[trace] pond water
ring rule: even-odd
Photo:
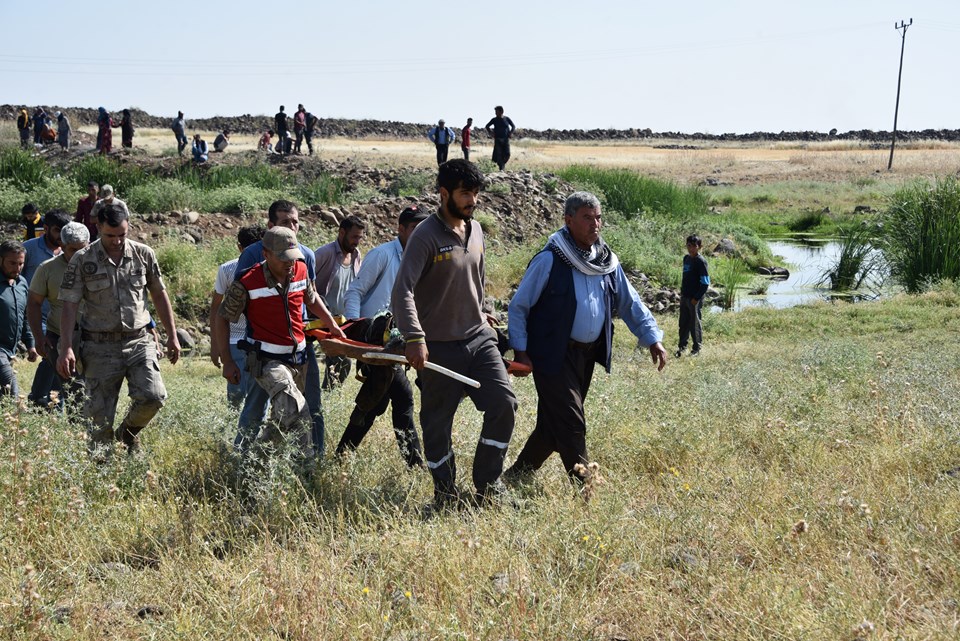
[[[815,301],[841,297],[850,300],[859,300],[863,298],[875,298],[874,287],[863,293],[874,292],[867,296],[839,294],[830,290],[829,283],[820,284],[823,274],[835,265],[841,250],[841,244],[835,240],[789,239],[768,240],[768,245],[774,255],[782,257],[790,274],[788,278],[780,280],[771,279],[765,293],[753,295],[743,291],[739,293],[735,307],[736,311],[747,307],[762,306],[777,308],[786,308]]]

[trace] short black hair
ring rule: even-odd
[[[355,227],[361,229],[365,229],[365,224],[357,217],[352,215],[348,216],[342,220],[339,225],[339,229],[342,230],[349,231]]]
[[[249,246],[261,240],[266,229],[260,225],[253,225],[240,228],[237,237],[240,247],[244,249]]]
[[[0,243],[0,259],[5,258],[10,254],[16,253],[17,254],[25,254],[26,250],[22,243],[17,241],[7,240]]]
[[[299,209],[292,201],[282,199],[273,202],[268,211],[268,220],[273,223],[276,223],[278,219],[278,213],[282,211],[285,212],[290,212]]]
[[[93,188],[99,191],[99,189],[100,185],[94,180],[89,180],[87,184],[87,188]]]
[[[31,202],[27,202],[21,210],[21,214],[30,214],[38,212],[38,208],[36,204]]]
[[[484,176],[478,167],[474,163],[461,159],[454,159],[441,164],[438,172],[437,187],[446,189],[449,194],[459,187],[468,190],[478,189],[483,187],[485,180]]]
[[[98,214],[98,222],[113,227],[118,227],[125,221],[129,221],[129,215],[126,208],[116,203],[112,203],[101,208]]]
[[[63,210],[61,209],[54,209],[49,211],[44,215],[43,224],[48,227],[54,228],[61,228],[72,221],[72,216]]]
[[[688,236],[686,240],[686,245],[692,244],[698,247],[702,247],[702,241],[700,237],[695,234],[691,234],[693,235]]]

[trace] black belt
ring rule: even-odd
[[[147,335],[147,331],[145,327],[138,330],[109,332],[99,332],[82,330],[81,335],[84,340],[96,342],[115,342],[134,339],[143,337]]]
[[[596,344],[596,341],[590,342],[581,342],[571,339],[570,339],[568,343],[568,347],[576,349],[585,350],[593,349]]]

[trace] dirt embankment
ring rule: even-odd
[[[887,131],[857,130],[839,132],[835,129],[825,132],[814,131],[730,133],[719,134],[671,132],[655,132],[648,128],[612,129],[552,129],[540,130],[521,128],[514,134],[517,139],[525,138],[548,141],[647,141],[654,144],[659,140],[679,140],[725,142],[814,142],[836,140],[853,140],[882,143],[891,141],[892,133]],[[364,119],[334,119],[320,118],[315,135],[322,138],[422,139],[432,124]],[[219,131],[225,129],[238,133],[257,134],[273,127],[273,117],[264,115],[217,116],[210,118],[195,119],[186,114],[188,129],[199,129],[205,131]],[[920,131],[898,131],[898,139],[904,141],[923,140],[960,141],[960,129],[927,129]],[[59,110],[66,112],[74,125],[91,125],[96,123],[98,109],[92,108],[41,106],[50,115]],[[130,109],[136,127],[168,129],[176,114],[155,116],[138,109]],[[0,120],[15,120],[22,106],[14,105],[0,105]],[[479,123],[474,129],[474,137],[486,139],[487,135]],[[121,109],[111,113],[119,124]],[[35,106],[31,106],[27,108],[31,115]],[[460,129],[450,124],[458,133]]]

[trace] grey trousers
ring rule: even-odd
[[[695,351],[700,349],[702,342],[702,299],[694,306],[690,297],[682,296],[680,301],[679,318],[679,349],[685,349],[689,338],[692,338],[693,350]]]
[[[425,369],[420,372],[421,390],[421,422],[425,459],[434,481],[435,492],[441,494],[455,494],[456,472],[455,457],[452,446],[452,432],[454,417],[464,393],[483,414],[483,423],[473,465],[473,480],[477,489],[482,491],[500,476],[514,426],[517,401],[497,346],[497,335],[491,328],[486,327],[475,335],[460,341],[428,341],[429,360],[477,380],[482,384],[479,389],[472,388],[441,374]]]

